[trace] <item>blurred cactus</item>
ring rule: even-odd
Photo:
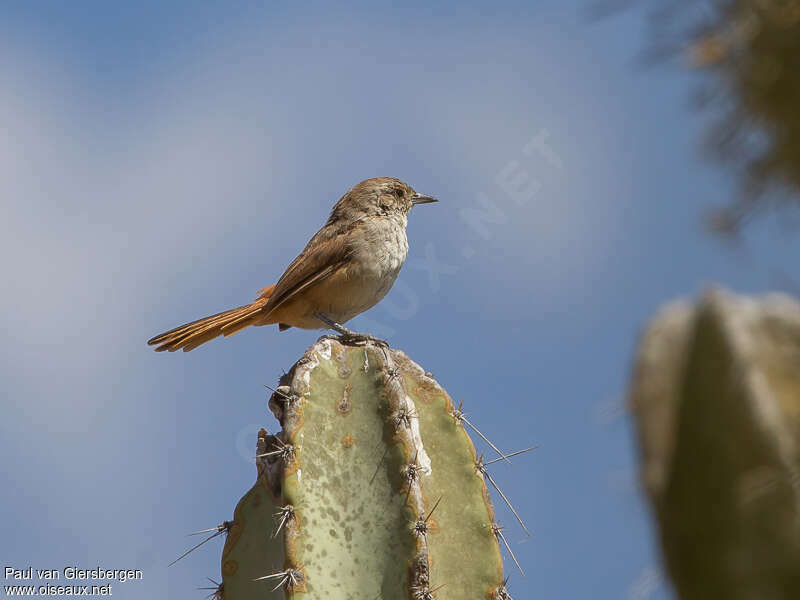
[[[642,479],[658,522],[664,559],[679,598],[686,600],[721,598],[728,600],[792,600],[800,598],[800,382],[800,304],[787,296],[775,295],[755,300],[714,290],[695,305],[680,301],[664,309],[646,330],[639,346],[630,395],[639,437]]]
[[[485,481],[485,463],[477,457],[460,413],[439,384],[399,351],[375,345],[346,346],[331,338],[322,338],[294,365],[270,399],[270,407],[284,429],[276,435],[258,434],[258,480],[236,508],[222,556],[222,596],[227,600],[264,598],[422,600],[511,599],[504,586],[499,540],[506,540],[496,523]]]

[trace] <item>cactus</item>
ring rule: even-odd
[[[659,528],[663,556],[676,593],[682,600],[800,599],[800,379],[800,302],[779,293],[758,298],[742,297],[719,289],[708,292],[698,303],[679,301],[662,310],[645,331],[638,350],[629,396],[638,432],[641,460],[641,478]]]
[[[222,555],[222,584],[216,594],[228,600],[260,598],[423,600],[507,599],[499,543],[506,540],[494,519],[494,511],[486,485],[487,472],[463,426],[466,420],[437,382],[402,353],[373,343],[351,346],[325,336],[312,346],[284,377],[270,399],[270,407],[283,428],[277,435],[258,432],[257,481],[236,506]]]

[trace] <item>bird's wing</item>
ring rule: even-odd
[[[346,264],[350,256],[351,251],[349,231],[338,232],[331,234],[323,229],[315,235],[298,257],[291,263],[274,287],[263,310],[267,314],[312,285],[328,277]]]

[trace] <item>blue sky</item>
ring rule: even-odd
[[[696,295],[714,281],[746,293],[780,289],[796,271],[797,242],[768,218],[749,229],[744,245],[730,248],[702,232],[701,216],[736,193],[732,176],[704,161],[698,146],[706,119],[687,108],[692,79],[674,68],[637,68],[636,58],[644,47],[642,14],[634,12],[594,24],[585,18],[585,4],[544,1],[536,3],[343,4],[183,3],[5,3],[0,13],[0,204],[0,243],[5,293],[0,295],[1,475],[0,562],[8,566],[141,568],[145,579],[116,587],[115,598],[198,598],[206,577],[218,578],[221,544],[216,540],[168,570],[165,566],[188,546],[183,534],[227,520],[256,475],[251,457],[258,426],[276,429],[263,392],[317,338],[318,332],[257,328],[186,354],[156,355],[144,345],[151,334],[246,301],[275,279],[327,217],[331,205],[354,183],[372,176],[396,176],[442,201],[410,215],[410,257],[394,289],[379,306],[351,323],[386,337],[434,375],[486,434],[509,451],[538,443],[540,449],[495,472],[534,534],[528,540],[497,503],[527,578],[507,567],[514,599],[659,599],[671,597],[658,573],[658,556],[647,509],[637,489],[632,426],[621,407],[637,335],[649,316],[668,299]],[[502,181],[523,177],[516,196]],[[529,149],[539,135],[551,154]]]

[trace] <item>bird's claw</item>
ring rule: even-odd
[[[338,336],[338,340],[345,345],[364,345],[368,343],[371,343],[379,346],[386,350],[390,349],[388,342],[369,334],[353,332],[347,332],[349,333],[344,333]]]

